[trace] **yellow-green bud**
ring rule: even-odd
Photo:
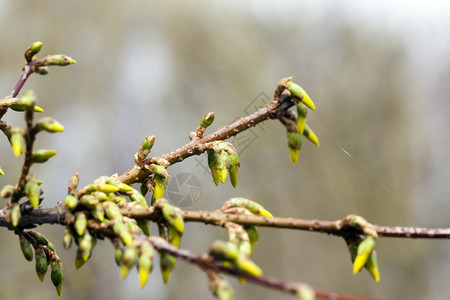
[[[318,146],[320,145],[318,138],[314,132],[312,130],[306,123],[305,126],[303,134],[309,140],[313,143]]]
[[[49,117],[39,120],[36,126],[39,131],[42,130],[44,130],[51,133],[64,131],[64,127],[62,124],[55,120]]]
[[[297,105],[297,131],[301,134],[303,134],[306,122],[307,113],[308,111],[305,105],[300,102]]]
[[[87,218],[84,212],[79,212],[76,214],[76,218],[74,223],[74,227],[76,232],[79,236],[83,236],[86,230],[87,226]]]
[[[177,208],[173,206],[166,202],[162,204],[161,209],[164,217],[166,221],[181,233],[184,231],[184,222],[180,212]]]
[[[236,244],[219,240],[215,240],[211,245],[209,250],[209,254],[215,258],[219,260],[228,260],[233,261],[237,259],[239,254],[238,248]]]
[[[170,278],[171,272],[173,268],[176,261],[176,258],[164,252],[159,252],[160,258],[160,267],[164,283],[167,284]]]
[[[230,167],[229,166],[230,180],[231,182],[233,187],[236,188],[238,180],[238,171],[240,167],[240,159],[238,154],[237,153],[233,155],[229,155]]]
[[[7,185],[3,187],[0,192],[0,197],[3,198],[7,198],[11,196],[13,194],[14,190],[14,186],[10,185]]]
[[[116,222],[113,226],[113,231],[118,235],[119,235],[124,244],[129,246],[132,244],[133,240],[132,236],[129,231],[128,227],[122,222]]]
[[[128,274],[129,270],[133,267],[137,260],[138,252],[138,248],[136,247],[128,247],[124,252],[122,258],[121,265],[122,275],[122,279],[124,279]]]
[[[50,261],[51,269],[51,278],[52,282],[55,287],[57,291],[58,296],[61,297],[62,292],[62,288],[64,279],[64,277],[60,263],[56,261],[52,261],[51,263]]]
[[[17,226],[21,217],[21,213],[19,205],[14,205],[11,209],[9,213],[10,213],[10,218],[11,222],[14,227],[18,227]]]
[[[216,186],[218,186],[220,179],[219,181],[218,162],[218,158],[217,154],[213,151],[208,151],[208,164],[210,168],[213,179],[214,182]]]
[[[42,149],[35,152],[32,154],[32,158],[33,162],[37,163],[41,163],[45,162],[50,158],[57,154],[57,151],[55,150],[46,150]]]
[[[50,55],[44,58],[45,62],[43,63],[46,65],[52,65],[65,66],[71,64],[76,64],[76,61],[72,59],[72,58],[65,55],[59,55],[61,54],[57,55]]]
[[[10,140],[10,142],[12,146],[13,152],[16,157],[23,153],[23,148],[22,146],[24,139],[22,132],[18,130],[17,131],[13,130],[12,133]]]
[[[63,245],[65,249],[69,249],[71,247],[72,243],[73,236],[72,231],[68,228],[66,227],[64,231],[63,240]]]
[[[369,272],[374,279],[378,282],[380,281],[380,276],[378,267],[376,251],[374,250],[373,250],[364,266]]]
[[[77,206],[78,202],[78,200],[76,196],[72,194],[70,194],[66,196],[64,200],[64,205],[70,209],[72,210]]]
[[[298,101],[300,101],[312,110],[315,110],[315,106],[313,102],[303,88],[296,84],[290,81],[286,84],[294,99]]]
[[[33,208],[37,208],[39,206],[40,188],[37,182],[33,181],[28,181],[25,186],[25,193],[28,197]]]
[[[366,264],[367,261],[369,256],[374,248],[375,244],[375,239],[371,236],[366,236],[362,242],[358,245],[357,254],[354,261],[353,268],[353,273],[355,274],[360,271],[362,267]]]
[[[226,180],[228,175],[228,170],[230,166],[230,162],[228,153],[225,151],[221,151],[220,155],[218,157],[217,167],[218,169],[218,175],[219,179],[223,184]]]
[[[290,159],[294,165],[295,164],[296,164],[298,160],[299,152],[300,149],[302,144],[301,139],[301,134],[297,132],[293,132],[289,133],[289,138],[288,143],[290,155]]]

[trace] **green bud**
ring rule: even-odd
[[[168,229],[167,233],[169,241],[170,244],[178,248],[180,247],[181,241],[182,233],[179,232],[174,226],[168,225]]]
[[[33,181],[28,181],[25,186],[25,193],[28,197],[33,208],[37,208],[39,205],[40,200],[39,199],[41,191],[39,186],[37,182]]]
[[[128,227],[122,222],[116,222],[113,226],[113,231],[118,235],[119,235],[124,244],[129,246],[132,244],[133,240],[132,236],[129,231]]]
[[[79,212],[76,214],[76,218],[74,223],[74,227],[76,232],[79,236],[83,236],[86,230],[87,226],[87,218],[84,212]]]
[[[63,245],[65,249],[69,249],[71,247],[72,243],[73,235],[71,230],[67,227],[66,227],[64,231],[63,240]]]
[[[44,150],[42,149],[35,152],[32,154],[32,158],[33,162],[38,163],[42,163],[47,161],[48,159],[57,154],[57,151],[55,150]]]
[[[41,75],[47,75],[49,71],[48,67],[46,66],[40,66],[42,67],[35,68],[35,71],[34,72]]]
[[[107,218],[111,220],[120,220],[122,219],[122,215],[119,208],[115,203],[111,202],[103,202],[103,205],[105,209],[105,213]]]
[[[12,146],[13,152],[16,157],[23,153],[23,149],[22,145],[24,141],[24,138],[21,132],[19,131],[15,131],[13,130],[10,140],[10,142]]]
[[[272,217],[273,217],[273,215],[263,207],[263,206],[256,202],[245,198],[237,197],[226,201],[222,208],[222,209],[226,209],[232,207],[242,207],[247,209],[252,213],[259,216]]]
[[[152,245],[148,243],[144,243],[140,248],[140,254],[137,265],[139,276],[141,288],[143,288],[145,285],[147,281],[150,272],[151,272],[153,265],[154,249]]]
[[[214,112],[210,112],[202,117],[200,124],[201,127],[207,127],[211,125],[213,123],[215,115]]]
[[[93,206],[90,211],[93,217],[98,220],[98,221],[103,222],[105,218],[105,211],[103,206],[101,205],[95,205],[97,206]]]
[[[19,235],[20,246],[23,254],[24,256],[27,261],[32,261],[33,257],[33,248],[29,241],[26,239],[24,235]]]
[[[5,174],[1,167],[0,168],[0,175],[3,175],[1,176],[5,175]]]
[[[0,197],[3,198],[7,198],[11,196],[12,196],[12,195],[14,191],[14,186],[10,185],[5,185],[7,186],[4,186],[0,192]]]
[[[52,242],[48,241],[48,243],[47,247],[51,250],[56,253],[56,250],[54,244]]]
[[[46,246],[48,245],[48,241],[46,237],[40,233],[35,231],[29,231],[29,233],[32,237],[39,245]]]
[[[167,284],[170,278],[171,272],[173,268],[176,261],[176,258],[164,252],[159,252],[160,258],[160,267],[164,283]]]
[[[39,120],[38,122],[36,126],[36,127],[39,131],[44,130],[51,133],[60,132],[64,131],[64,127],[62,124],[55,120],[49,117]]]
[[[371,236],[366,236],[362,242],[358,245],[357,254],[354,261],[353,266],[353,272],[354,274],[358,273],[361,269],[366,263],[375,245],[375,241],[373,237]]]
[[[70,194],[66,196],[64,200],[64,205],[70,209],[73,210],[78,205],[78,201],[77,197],[73,194]]]
[[[80,200],[80,204],[81,204],[89,208],[93,208],[97,206],[99,203],[99,199],[92,195],[83,195]]]
[[[140,187],[140,191],[143,196],[145,196],[147,194],[148,190],[148,189],[145,184],[141,184]]]
[[[297,131],[301,134],[303,134],[306,122],[307,113],[308,111],[305,105],[299,102],[297,105]]]
[[[309,140],[313,143],[318,146],[320,145],[319,142],[318,138],[314,132],[312,130],[306,123],[305,126],[303,134]]]
[[[241,241],[241,242],[239,245],[238,252],[239,250],[239,255],[242,256],[249,258],[251,257],[253,251],[253,247],[252,247],[250,242],[248,241]]]
[[[121,264],[122,275],[122,279],[124,279],[128,274],[130,269],[133,267],[137,260],[138,252],[138,247],[128,247],[123,253]]]
[[[254,247],[259,238],[259,235],[258,230],[256,226],[250,225],[251,226],[246,226],[244,227],[249,237],[250,242],[251,246],[252,254],[254,250]]]
[[[130,232],[131,235],[139,235],[140,231],[140,229],[135,219],[132,219],[124,217],[124,220],[126,220],[126,224],[129,232]]]
[[[33,57],[34,56],[38,53],[39,53],[42,47],[43,43],[39,41],[33,43],[26,49],[25,53],[25,57],[27,61],[27,62],[31,62]]]
[[[146,138],[145,138],[143,142],[142,142],[137,154],[136,154],[138,161],[142,161],[143,160],[147,157],[151,150],[154,144],[155,140],[155,136],[150,136]]]
[[[240,167],[240,159],[238,154],[237,153],[233,155],[229,155],[230,166],[229,169],[230,176],[230,180],[234,188],[236,188],[238,179],[238,171]]]
[[[239,256],[236,261],[235,259],[235,264],[238,269],[254,276],[256,276],[258,277],[262,275],[262,271],[254,262],[249,259],[242,256]]]
[[[218,158],[217,154],[213,151],[208,151],[208,164],[210,168],[213,179],[216,186],[218,186],[220,180],[219,179],[218,162]]]
[[[21,217],[21,213],[19,205],[14,205],[11,209],[9,213],[10,213],[10,218],[11,222],[14,227],[18,227],[17,226]]]
[[[298,160],[299,152],[302,143],[301,141],[301,137],[300,133],[296,132],[291,132],[289,135],[289,139],[288,143],[290,155],[290,159],[294,165],[295,164],[296,164]]]
[[[79,239],[79,249],[81,250],[82,258],[85,262],[86,261],[91,257],[93,248],[94,246],[95,240],[91,234],[87,231],[86,231],[83,236]]]
[[[76,61],[72,59],[72,58],[65,55],[48,55],[43,59],[44,61],[44,65],[49,66],[47,65],[52,65],[65,66],[71,64],[76,64]]]
[[[137,223],[137,224],[140,228],[144,234],[146,236],[150,236],[150,232],[149,221],[142,219],[136,219]]]
[[[80,248],[78,248],[76,253],[75,264],[76,269],[78,269],[82,267],[86,262],[88,260],[84,260],[83,255],[83,253]]]
[[[154,200],[161,198],[164,196],[164,190],[168,183],[168,178],[165,178],[156,174],[154,176],[154,192],[153,196]]]
[[[145,206],[143,207],[148,207],[145,197],[140,193],[137,191],[133,189],[133,191],[129,196],[129,197],[132,201],[136,201],[143,204]]]
[[[290,81],[286,83],[286,85],[295,100],[300,101],[312,110],[315,110],[315,106],[313,102],[303,88],[296,84]]]
[[[32,91],[26,91],[21,98],[10,98],[5,100],[4,104],[5,106],[10,108],[15,111],[19,111],[19,112],[27,110],[28,107],[34,107],[35,102],[36,98],[34,92]]]
[[[89,187],[89,191],[92,192],[97,191],[101,191],[105,193],[112,193],[117,192],[121,189],[116,185],[109,184],[103,183],[96,183],[98,184],[94,184]]]
[[[22,96],[20,100],[21,100],[21,103],[27,107],[34,107],[34,105],[36,101],[36,96],[34,92],[30,90],[31,91],[26,91]]]
[[[233,243],[219,240],[215,240],[211,245],[208,253],[216,259],[221,260],[228,260],[233,261],[237,259],[239,255],[239,253],[237,245]]]
[[[61,297],[62,292],[62,288],[64,279],[64,274],[63,276],[62,268],[60,263],[56,261],[52,261],[51,263],[50,261],[51,271],[51,278],[52,282],[56,289],[59,297]]]
[[[150,136],[146,138],[145,138],[143,142],[141,144],[143,150],[151,150],[154,144],[155,140],[155,136]]]
[[[184,231],[184,222],[180,212],[177,208],[173,206],[166,202],[162,204],[161,209],[165,220],[176,229],[181,233]]]
[[[221,151],[220,155],[218,157],[217,165],[218,171],[218,175],[219,179],[223,184],[226,180],[228,175],[228,170],[230,167],[230,162],[228,153],[225,151]]]
[[[35,249],[35,258],[36,262],[35,267],[36,274],[37,274],[41,282],[43,281],[47,271],[47,264],[48,266],[47,258],[45,253],[41,247],[39,247]]]
[[[150,171],[156,175],[161,176],[159,177],[168,178],[169,176],[169,175],[165,167],[159,165],[153,164],[149,166]]]
[[[373,250],[364,266],[369,272],[374,279],[378,282],[380,281],[380,276],[378,267],[376,251],[374,250]]]

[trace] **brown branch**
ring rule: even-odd
[[[219,226],[223,226],[227,222],[232,222],[243,225],[253,225],[261,227],[280,228],[318,232],[342,236],[345,229],[338,229],[337,223],[341,221],[314,220],[276,217],[270,218],[258,216],[250,215],[226,214],[219,211],[180,211],[185,222],[197,222]],[[41,224],[58,224],[65,225],[65,215],[70,211],[62,204],[47,208],[39,208],[32,210],[28,209],[32,206],[22,204],[22,216],[17,227],[22,228],[31,227]],[[428,228],[396,226],[386,226],[374,225],[375,230],[380,237],[409,238],[432,239],[450,239],[450,228]],[[157,221],[160,217],[159,212],[154,210],[153,207],[146,209],[132,209],[124,207],[120,210],[124,216],[139,219],[145,219],[153,221]],[[6,221],[6,209],[0,210],[0,227],[6,227],[14,230],[10,222]]]
[[[186,250],[177,248],[160,239],[160,238],[145,237],[146,240],[152,243],[153,247],[159,251],[161,251],[194,264],[202,268],[206,268],[218,272],[229,274],[238,277],[242,277],[250,282],[292,294],[296,294],[301,283],[284,282],[273,278],[261,276],[259,277],[255,276],[230,268],[219,265],[213,262],[206,256],[201,256],[193,254]],[[313,289],[317,297],[325,299],[348,300],[366,300],[373,299],[375,298],[370,298],[321,290]]]
[[[151,157],[144,160],[144,164],[157,164],[160,159],[166,159],[171,165],[180,162],[189,157],[194,155],[198,155],[202,153],[207,149],[203,146],[207,143],[220,140],[224,140],[236,135],[243,131],[264,121],[271,118],[278,118],[279,111],[278,102],[272,99],[265,107],[260,109],[254,113],[218,130],[211,134],[198,139],[194,139],[189,143],[167,154],[165,154],[160,157]],[[142,181],[151,174],[148,170],[144,170],[136,166],[121,175],[118,179],[125,183],[130,184]]]
[[[25,113],[25,120],[27,125],[27,129],[25,135],[25,140],[26,148],[24,161],[22,167],[21,173],[19,177],[17,185],[14,189],[14,193],[8,203],[8,207],[11,208],[13,204],[18,202],[23,195],[23,192],[27,181],[27,177],[29,173],[31,167],[33,163],[32,156],[32,151],[34,143],[36,136],[36,132],[33,124],[34,108],[32,107],[28,107]]]
[[[154,237],[136,236],[133,238],[138,239],[145,240],[151,243],[154,248],[159,251],[164,252],[193,264],[194,264],[203,269],[208,269],[216,272],[225,273],[237,277],[242,277],[250,282],[270,288],[276,289],[287,293],[296,294],[299,287],[302,283],[285,282],[273,278],[261,276],[259,277],[242,272],[235,269],[216,264],[215,262],[211,261],[210,257],[193,254],[187,250],[178,248],[167,243],[166,241],[159,237]],[[369,300],[374,298],[361,297],[353,295],[314,289],[313,290],[317,297],[324,299],[343,300]],[[92,230],[97,232],[111,239],[117,238],[117,236],[112,230],[92,220],[88,222],[88,227]]]

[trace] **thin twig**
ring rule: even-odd
[[[243,225],[253,225],[261,227],[281,228],[326,233],[341,236],[343,231],[336,226],[336,223],[341,221],[314,220],[276,217],[270,218],[258,216],[250,215],[226,214],[219,211],[189,211],[183,210],[181,214],[185,222],[197,222],[219,226],[223,226],[227,222],[232,222]],[[380,237],[407,238],[432,239],[450,239],[450,228],[432,228],[374,225],[376,231]],[[30,211],[25,210],[19,222],[18,227],[28,227],[40,224],[58,224],[65,225],[65,216],[69,211],[64,205],[60,204],[55,206],[47,208],[38,208]],[[152,206],[148,209],[131,209],[125,207],[121,209],[122,215],[133,218],[140,219],[145,219],[156,221],[160,217],[159,212],[155,211]],[[6,210],[2,209],[0,212],[0,227],[6,227],[13,229],[11,223],[6,220]]]

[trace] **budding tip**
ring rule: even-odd
[[[273,216],[268,210],[264,209],[260,210],[260,215],[266,217],[272,218]]]
[[[2,176],[6,174],[4,172],[0,167],[0,175],[2,175]]]
[[[40,107],[38,106],[34,106],[34,112],[39,112],[40,113],[45,111]]]

